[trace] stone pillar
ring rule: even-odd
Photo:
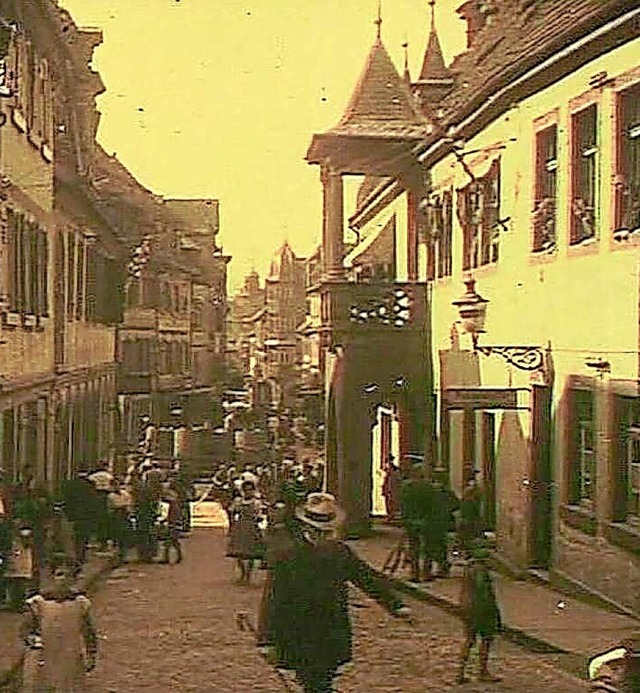
[[[342,175],[324,164],[321,168],[321,176],[323,187],[323,239],[322,250],[325,279],[337,281],[343,278],[344,234],[344,200]]]
[[[354,350],[345,352],[345,370],[341,379],[341,385],[336,391],[335,409],[336,415],[335,425],[336,435],[336,496],[347,513],[347,534],[352,537],[365,535],[370,531],[372,503],[372,428],[376,422],[374,404],[363,391],[362,364],[363,353]]]
[[[418,281],[418,219],[420,194],[418,189],[412,187],[407,190],[408,205],[407,230],[407,276],[409,281]]]
[[[463,409],[463,438],[462,451],[463,457],[462,461],[463,477],[463,488],[466,483],[469,474],[471,474],[474,468],[475,456],[475,445],[476,419],[475,410],[470,407]]]

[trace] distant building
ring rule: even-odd
[[[123,322],[119,329],[119,388],[123,426],[123,445],[126,450],[133,451],[139,440],[141,427],[149,421],[156,427],[155,456],[167,460],[178,458],[201,462],[207,448],[205,440],[220,417],[217,407],[221,394],[217,386],[224,371],[225,348],[226,268],[229,259],[216,244],[218,229],[218,200],[156,200],[140,186],[139,209],[140,224],[146,221],[147,237],[140,252],[145,255],[139,269],[128,281],[126,309]]]
[[[261,406],[271,406],[292,407],[296,400],[296,368],[298,351],[297,338],[297,328],[305,321],[306,305],[305,260],[295,256],[289,244],[285,243],[274,256],[265,283],[264,290],[260,288],[258,276],[254,271],[246,278],[244,288],[232,300],[229,332],[236,337],[233,349],[236,361],[251,381],[250,385],[254,394],[254,404]]]

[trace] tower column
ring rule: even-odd
[[[321,168],[321,176],[323,187],[323,266],[325,277],[330,280],[339,280],[343,278],[344,234],[344,206],[343,183],[342,174],[324,164]]]

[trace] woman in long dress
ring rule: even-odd
[[[249,584],[256,562],[264,559],[264,545],[263,534],[260,526],[264,516],[263,502],[257,496],[255,482],[246,478],[241,485],[241,495],[233,501],[229,509],[229,538],[226,556],[236,558],[240,574],[239,579],[241,583]]]

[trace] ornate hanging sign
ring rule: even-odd
[[[523,371],[534,371],[542,368],[544,364],[544,356],[543,351],[540,347],[534,346],[476,346],[476,351],[485,356],[497,355],[502,357],[506,362]]]

